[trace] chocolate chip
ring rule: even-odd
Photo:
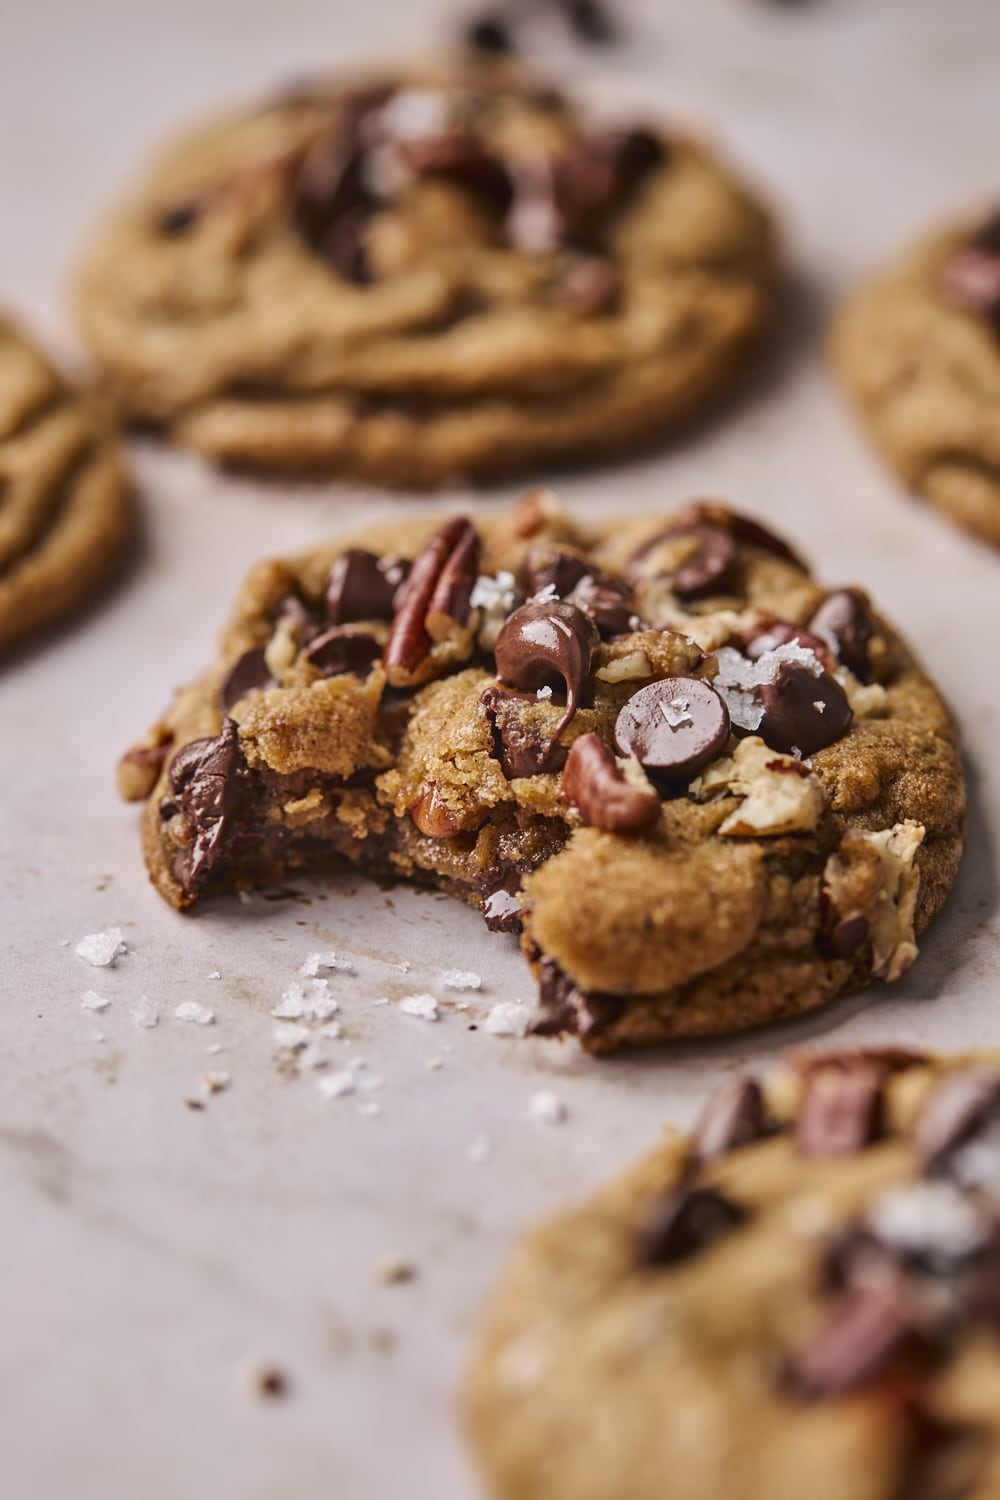
[[[499,15],[487,14],[469,23],[464,32],[465,44],[474,50],[493,55],[509,54],[515,50],[509,27]]]
[[[627,1004],[621,996],[597,992],[584,992],[568,974],[550,957],[542,955],[536,946],[528,954],[530,960],[538,962],[538,1010],[530,1028],[531,1034],[548,1037],[574,1035],[584,1042],[591,1041],[620,1018]]]
[[[482,140],[476,134],[456,132],[400,142],[399,150],[404,162],[419,175],[443,179],[478,197],[499,217],[508,213],[514,198],[514,185],[510,173],[499,157],[487,150]]]
[[[556,596],[562,598],[569,594],[579,581],[591,571],[589,563],[575,552],[534,548],[527,553],[521,574],[522,585],[526,594],[534,595],[552,587]]]
[[[563,0],[563,5],[573,32],[581,40],[591,44],[604,45],[614,42],[617,38],[617,28],[608,9],[596,0]]]
[[[589,244],[599,239],[609,214],[620,209],[648,175],[666,160],[667,152],[662,142],[651,131],[633,128],[597,131],[573,140],[555,162],[552,186],[554,203],[566,226],[566,239],[577,244]]]
[[[579,704],[582,690],[589,676],[593,651],[598,639],[596,627],[582,610],[565,601],[554,599],[527,603],[514,611],[501,626],[494,648],[498,677],[506,684],[525,692],[534,692],[545,687],[565,691],[566,711],[552,737],[553,743],[572,718]]]
[[[876,1377],[898,1353],[912,1329],[901,1277],[890,1271],[850,1287],[836,1303],[826,1324],[788,1360],[786,1380],[792,1392],[802,1400],[817,1401],[844,1395]]]
[[[988,1068],[972,1067],[948,1075],[935,1087],[924,1105],[914,1131],[914,1143],[921,1158],[930,1166],[942,1165],[952,1152],[974,1136],[1000,1113],[1000,1073]]]
[[[334,626],[310,642],[305,652],[306,660],[327,677],[349,672],[364,678],[383,651],[379,641],[368,632],[345,626]]]
[[[824,667],[828,669],[834,664],[831,651],[826,642],[807,628],[776,619],[769,619],[739,631],[733,638],[744,655],[753,660],[784,645],[798,643],[803,649],[812,650]]]
[[[638,624],[629,588],[620,580],[606,572],[593,566],[575,553],[561,550],[554,553],[537,552],[529,554],[523,574],[525,591],[533,595],[553,586],[557,597],[564,598],[584,611],[594,622],[603,636],[607,637],[627,633]]]
[[[345,119],[337,129],[320,138],[305,156],[295,181],[293,211],[296,226],[309,247],[345,279],[361,284],[369,278],[364,244],[366,223],[377,206],[365,180],[365,153],[355,138],[359,122],[353,111],[347,110]]]
[[[731,1150],[760,1139],[768,1133],[769,1126],[763,1092],[756,1080],[748,1077],[735,1077],[726,1081],[710,1098],[695,1128],[694,1147],[696,1158],[702,1162],[725,1154]]]
[[[331,625],[340,625],[361,620],[391,620],[397,592],[409,573],[410,564],[397,556],[380,557],[364,549],[352,547],[340,555],[331,566],[326,592],[326,616]]]
[[[770,747],[785,753],[797,751],[806,757],[830,745],[844,734],[853,716],[846,694],[834,678],[824,671],[817,676],[806,666],[791,662],[781,662],[771,683],[762,684],[758,689],[758,701],[763,711],[758,733]]]
[[[640,831],[658,818],[661,810],[660,798],[653,789],[633,786],[618,767],[612,753],[597,734],[591,733],[578,738],[570,749],[562,780],[563,794],[577,806],[587,823],[609,832],[630,833]]]
[[[253,648],[244,653],[236,662],[225,679],[219,691],[219,704],[227,714],[234,704],[250,692],[267,689],[277,685],[266,661],[265,650],[261,648]]]
[[[681,1186],[654,1204],[636,1233],[636,1255],[640,1264],[654,1266],[677,1263],[699,1253],[743,1224],[748,1216],[746,1210],[717,1190]]]
[[[633,583],[641,579],[664,579],[680,600],[692,600],[730,591],[734,585],[737,549],[731,533],[721,526],[694,522],[683,525],[671,525],[648,540],[632,555],[625,576]]]
[[[192,742],[182,747],[173,758],[168,775],[169,794],[161,804],[161,816],[166,818],[181,814],[191,835],[190,842],[180,847],[175,860],[175,875],[188,896],[200,894],[224,852],[227,835],[242,802],[249,774],[239,741],[238,727],[232,719],[226,718],[219,736]]]
[[[480,883],[480,896],[482,913],[488,930],[516,933],[521,933],[523,912],[519,895],[520,887],[525,871],[513,867],[497,872],[490,872]]]
[[[809,623],[809,629],[831,646],[840,662],[864,682],[869,681],[871,673],[870,648],[876,632],[875,624],[864,601],[855,590],[843,589],[828,593]]]
[[[808,1075],[795,1124],[795,1146],[801,1156],[822,1158],[854,1154],[881,1138],[885,1128],[884,1070],[861,1057],[857,1062],[843,1066],[818,1067]]]
[[[621,708],[615,726],[615,741],[622,755],[636,757],[645,768],[675,783],[687,781],[725,746],[730,731],[729,713],[722,698],[708,683],[699,679],[678,677],[662,679],[639,690]]]
[[[498,686],[487,689],[480,699],[492,729],[494,744],[494,754],[508,780],[562,770],[569,752],[556,742],[561,726],[554,735],[543,731],[537,722],[532,722],[528,715],[534,704],[520,695],[506,692]]]
[[[160,234],[166,237],[179,237],[187,233],[200,219],[202,211],[202,203],[198,200],[193,199],[172,205],[161,212],[157,222],[157,227]]]
[[[857,916],[834,922],[832,926],[824,930],[821,944],[822,950],[830,957],[841,959],[851,958],[869,939],[870,927],[868,920],[863,916]]]

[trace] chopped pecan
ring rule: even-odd
[[[436,644],[448,648],[439,654],[443,661],[462,659],[472,650],[472,637],[468,629],[471,612],[470,598],[477,574],[480,545],[477,534],[468,519],[459,516],[445,524],[428,540],[397,596],[395,613],[383,657],[388,682],[395,687],[408,687],[435,675],[431,655]]]
[[[482,820],[484,814],[476,810],[471,819],[460,810],[449,806],[442,797],[438,788],[433,783],[425,782],[421,787],[416,801],[409,809],[411,819],[420,832],[430,838],[444,838],[476,828]]]
[[[563,793],[578,807],[587,823],[609,832],[635,832],[647,826],[659,816],[661,805],[659,797],[653,788],[644,789],[631,783],[619,768],[614,756],[597,734],[588,733],[575,741],[570,750],[562,779]]]

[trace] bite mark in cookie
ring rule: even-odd
[[[151,874],[167,900],[184,909],[210,894],[283,880],[293,870],[330,871],[346,864],[439,886],[478,906],[489,926],[517,932],[539,981],[538,1034],[574,1034],[593,1053],[685,1035],[723,1032],[805,1010],[873,978],[898,979],[914,959],[920,934],[946,896],[962,846],[963,788],[953,727],[944,706],[903,645],[857,593],[824,593],[786,545],[753,521],[703,501],[695,521],[727,538],[726,569],[712,574],[723,594],[676,597],[676,582],[704,542],[690,533],[692,511],[582,530],[550,497],[534,494],[509,517],[479,527],[462,515],[437,524],[416,522],[256,570],[246,584],[216,666],[188,690],[122,766],[125,795],[148,796],[144,843]],[[803,684],[798,698],[782,696],[787,671]],[[677,560],[677,536],[696,549]]]

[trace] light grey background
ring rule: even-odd
[[[794,530],[825,577],[868,585],[921,651],[965,725],[973,799],[968,851],[956,891],[909,977],[791,1028],[637,1060],[591,1063],[566,1044],[502,1041],[470,1027],[493,1001],[530,993],[514,943],[486,935],[477,917],[446,900],[346,882],[310,890],[310,902],[220,904],[193,920],[172,915],[145,884],[134,812],[115,801],[111,765],[179,683],[204,664],[241,574],[258,555],[304,546],[362,515],[387,516],[404,502],[345,486],[303,491],[219,479],[185,456],[136,451],[149,532],[142,564],[104,609],[7,666],[0,677],[0,1481],[5,1500],[161,1500],[211,1494],[222,1500],[473,1500],[479,1493],[457,1436],[453,1398],[474,1313],[518,1230],[645,1148],[665,1119],[687,1120],[720,1070],[804,1041],[1000,1042],[996,829],[1000,823],[996,653],[1000,559],[903,495],[871,455],[820,364],[817,330],[837,294],[908,235],[997,191],[999,5],[988,0],[820,0],[792,7],[755,0],[633,5],[633,42],[613,53],[575,53],[552,29],[536,33],[541,55],[570,80],[628,111],[656,110],[702,123],[781,208],[794,275],[785,339],[749,395],[683,446],[639,463],[560,480],[561,493],[584,511],[650,508],[715,493]],[[164,130],[203,108],[328,63],[430,46],[446,33],[441,5],[383,0],[176,0],[162,6],[130,0],[7,2],[0,65],[0,298],[75,358],[62,292],[68,261],[85,228]],[[270,1012],[307,952],[332,945],[355,954],[357,976],[331,976],[350,1047],[384,1082],[376,1119],[275,1067]],[[439,986],[441,966],[477,969],[486,988],[434,1026],[370,1001]],[[89,969],[61,940],[120,925],[131,949],[112,972]],[[267,1404],[247,1395],[239,1371],[254,1356],[277,1362],[293,1382],[288,1400]],[[548,1127],[526,1117],[533,1091],[554,1088],[569,1109],[566,1124]],[[381,1285],[375,1267],[391,1252],[411,1257],[419,1274],[406,1286]],[[209,1067],[234,1080],[202,1113],[184,1108]],[[171,1018],[184,998],[211,1005],[218,1022],[204,1029]],[[138,1030],[130,1010],[143,993],[163,1012],[156,1030]],[[488,1162],[468,1161],[466,1147],[485,1132],[494,1148]],[[79,1008],[88,987],[113,1000],[99,1016]]]

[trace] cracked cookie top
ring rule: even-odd
[[[81,271],[78,306],[83,331],[124,411],[221,460],[292,470],[348,471],[403,484],[429,484],[453,475],[514,468],[542,458],[581,457],[649,437],[703,404],[731,377],[766,317],[775,254],[764,212],[698,144],[643,121],[597,121],[510,62],[464,60],[296,88],[195,134],[156,164],[136,193],[99,231]]]

